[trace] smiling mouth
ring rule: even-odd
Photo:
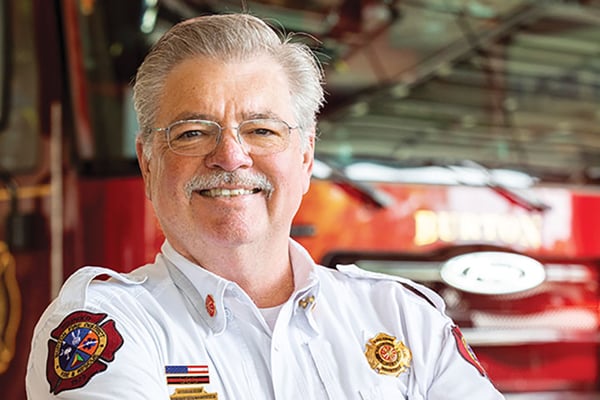
[[[215,188],[213,189],[200,190],[199,194],[204,197],[214,198],[219,197],[233,197],[245,195],[256,194],[262,190],[258,188],[250,189],[233,189]]]

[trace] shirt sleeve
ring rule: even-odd
[[[441,351],[432,381],[428,391],[427,398],[433,400],[460,399],[501,400],[505,397],[495,388],[472,350],[456,325],[448,324],[445,329]]]
[[[28,398],[37,400],[64,399],[114,399],[119,398],[149,400],[169,398],[164,372],[159,369],[163,364],[156,346],[156,339],[151,336],[153,322],[133,304],[112,299],[101,306],[87,304],[80,309],[64,309],[59,302],[53,303],[43,315],[35,329],[30,353],[26,378],[26,387]]]

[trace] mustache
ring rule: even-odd
[[[231,172],[225,171],[216,171],[209,174],[199,175],[194,176],[185,184],[184,189],[188,198],[191,198],[194,192],[204,190],[225,186],[237,186],[249,188],[257,188],[266,194],[267,198],[271,196],[272,192],[274,191],[274,187],[266,175],[260,173],[235,171]]]

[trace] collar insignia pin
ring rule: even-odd
[[[410,366],[412,355],[410,350],[406,347],[402,341],[398,341],[396,337],[388,335],[384,333],[379,333],[374,338],[370,339],[366,345],[365,355],[370,366],[378,373],[388,375],[397,376],[406,371]]]
[[[309,305],[313,305],[314,307],[315,298],[312,294],[311,296],[301,299],[298,303],[301,308],[306,309]]]
[[[210,317],[214,317],[216,314],[216,308],[215,301],[212,295],[208,294],[205,300],[205,307],[207,312]]]

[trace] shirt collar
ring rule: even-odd
[[[175,250],[166,239],[161,249],[162,253],[166,259],[169,272],[176,285],[191,302],[201,317],[214,333],[220,333],[225,329],[226,321],[226,314],[224,304],[224,299],[228,292],[236,296],[247,296],[236,283],[223,278],[190,261]],[[320,285],[315,270],[315,264],[308,252],[299,243],[289,238],[289,253],[294,277],[295,287],[294,292],[288,301],[293,302],[292,308],[295,312],[300,311],[305,312],[311,310],[316,300]]]
[[[314,318],[313,310],[318,307],[320,288],[320,281],[317,274],[317,267],[307,250],[294,240],[290,239],[289,253],[294,275],[295,285],[295,291],[288,301],[291,302],[292,315],[304,316],[298,320],[303,321],[314,336],[319,334],[318,326]]]
[[[168,241],[165,241],[161,249],[162,254],[164,255],[169,273],[175,284],[184,295],[186,296],[201,318],[210,328],[216,334],[220,333],[225,329],[226,321],[226,316],[223,299],[227,288],[231,285],[235,284],[212,273],[187,259],[175,250]]]
[[[290,238],[289,252],[294,276],[295,288],[292,300],[296,301],[308,295],[316,296],[319,289],[319,281],[316,272],[316,266],[308,251],[297,242]]]

